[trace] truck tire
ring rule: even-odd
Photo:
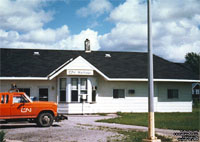
[[[53,123],[53,119],[54,121],[52,114],[47,112],[43,112],[45,113],[42,113],[38,116],[37,125],[41,127],[50,127]]]

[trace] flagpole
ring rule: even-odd
[[[153,60],[152,43],[152,25],[151,8],[151,0],[147,0],[147,18],[148,24],[147,22],[148,32],[148,138],[143,140],[143,141],[148,142],[161,142],[161,140],[157,139],[155,136],[155,127],[154,110],[154,86],[153,77]]]

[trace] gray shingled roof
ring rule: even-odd
[[[47,77],[49,74],[71,58],[75,59],[76,57],[81,56],[84,58],[99,70],[103,73],[110,78],[147,78],[148,74],[147,73],[147,53],[133,52],[122,52],[100,51],[93,51],[90,53],[86,53],[83,51],[61,50],[54,50],[20,49],[5,49],[1,48],[0,51],[1,56],[0,63],[0,77]],[[154,78],[159,79],[187,79],[189,80],[198,79],[198,76],[192,73],[193,72],[182,63],[176,63],[170,62],[159,57],[154,55]],[[34,51],[39,51],[40,55],[33,55]],[[110,54],[111,57],[106,58],[104,54]]]

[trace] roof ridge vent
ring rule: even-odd
[[[111,58],[111,54],[106,53],[105,56],[107,58]]]
[[[37,51],[34,51],[33,55],[39,55],[41,54]]]

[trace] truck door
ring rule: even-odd
[[[14,94],[13,97],[13,101],[11,107],[11,115],[14,117],[22,117],[22,118],[26,116],[29,116],[30,117],[34,115],[34,111],[33,108],[34,110],[33,106],[25,96],[21,94]]]
[[[9,117],[10,115],[10,108],[11,110],[10,106],[10,102],[11,100],[8,94],[0,94],[0,117]]]

